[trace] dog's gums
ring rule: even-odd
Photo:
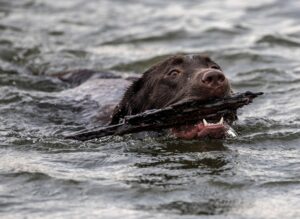
[[[223,138],[226,136],[226,132],[228,129],[228,125],[224,124],[223,117],[221,117],[220,121],[216,123],[208,123],[204,118],[203,121],[193,125],[182,126],[178,128],[172,128],[171,130],[172,132],[176,137],[186,139],[203,138],[207,137],[219,139],[219,138]]]

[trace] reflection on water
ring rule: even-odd
[[[209,215],[215,218],[299,218],[300,174],[299,168],[300,92],[299,14],[300,6],[297,1],[282,1],[276,0],[243,2],[234,0],[200,1],[149,1],[67,0],[61,1],[39,0],[0,1],[0,218],[160,218],[204,218]],[[56,72],[73,69],[94,69],[106,72],[114,71],[119,74],[130,73],[141,73],[151,65],[169,55],[177,52],[184,53],[206,53],[220,64],[232,82],[233,88],[238,91],[264,91],[265,95],[240,111],[239,119],[233,127],[239,134],[237,138],[220,141],[180,141],[169,137],[137,136],[111,137],[82,142],[61,139],[61,133],[68,131],[75,131],[91,125],[96,116],[99,105],[88,95],[68,92],[71,86],[50,76]]]

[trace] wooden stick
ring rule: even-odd
[[[180,102],[161,109],[148,110],[139,114],[128,116],[125,117],[121,123],[114,125],[103,127],[96,127],[88,130],[84,130],[64,137],[67,139],[74,139],[83,141],[111,135],[121,135],[145,131],[152,131],[179,126],[182,125],[194,124],[204,119],[209,119],[220,118],[223,116],[235,115],[237,109],[252,102],[252,100],[258,96],[263,94],[262,92],[252,93],[254,92],[246,91],[248,92],[233,95],[233,96],[215,100],[204,101],[202,100],[189,100]]]

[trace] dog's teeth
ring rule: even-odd
[[[204,118],[203,121],[204,126],[208,126],[208,124],[206,120]]]
[[[220,120],[217,124],[218,124],[222,125],[224,121],[224,118],[222,116]]]

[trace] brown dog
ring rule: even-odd
[[[228,80],[222,71],[219,65],[206,56],[196,55],[175,55],[153,66],[143,74],[143,76],[134,82],[127,90],[121,101],[116,107],[112,116],[111,124],[116,124],[125,116],[140,113],[146,110],[162,108],[181,101],[191,99],[200,99],[204,100],[229,96],[232,93],[230,85]],[[189,139],[200,137],[207,137],[219,138],[224,137],[225,133],[224,119],[222,119],[219,124],[210,124],[202,121],[193,126],[187,126],[176,128],[172,130],[177,137]]]
[[[230,96],[232,92],[229,82],[219,65],[206,56],[196,55],[178,55],[172,56],[156,64],[149,69],[139,78],[134,81],[127,89],[121,100],[112,113],[110,124],[118,124],[126,115],[133,115],[151,109],[159,109],[184,100],[195,99],[200,99],[204,100],[223,97]],[[220,118],[220,121],[208,121],[218,123],[209,123],[205,121],[199,121],[199,123],[191,126],[173,127],[172,132],[178,137],[188,139],[205,137],[220,138],[225,137],[226,123],[232,123],[232,118]],[[117,87],[123,79],[107,79],[107,77],[102,79],[102,93],[108,94],[112,91],[106,90],[106,84],[115,84],[110,87]],[[76,80],[81,77],[77,75]]]

